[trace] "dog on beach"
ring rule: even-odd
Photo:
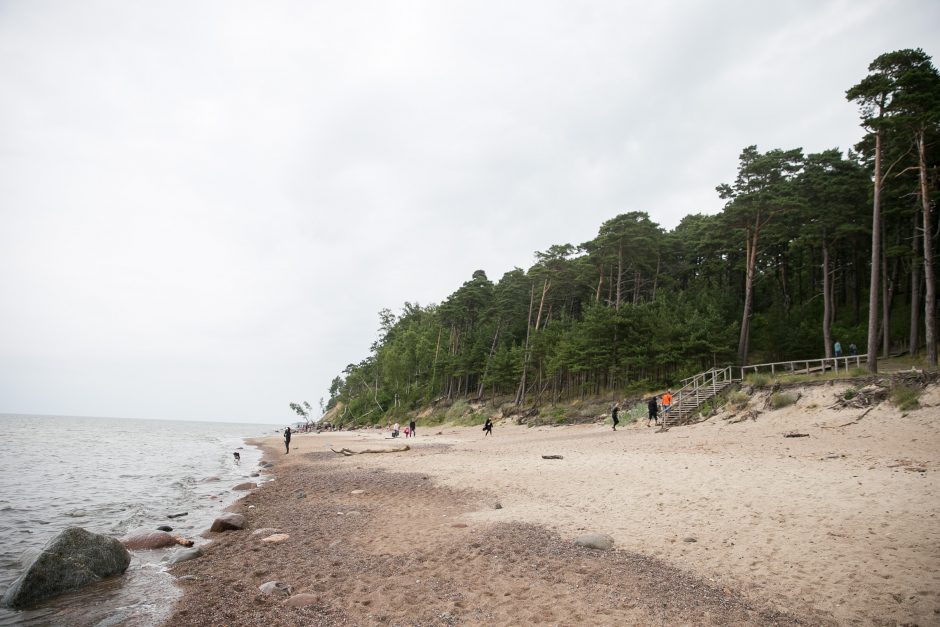
[[[236,451],[236,452],[233,453],[235,461],[240,461],[240,453]]]

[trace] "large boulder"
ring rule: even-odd
[[[117,539],[93,533],[78,527],[70,527],[51,539],[32,561],[21,576],[10,586],[0,602],[3,606],[18,609],[34,605],[45,599],[79,588],[112,575],[123,573],[131,562],[131,556]]]
[[[233,530],[242,530],[245,526],[245,517],[239,514],[227,513],[215,519],[209,531],[216,532],[221,532]]]

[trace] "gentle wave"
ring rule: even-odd
[[[150,529],[169,523],[177,534],[202,542],[198,536],[225,505],[239,497],[230,487],[245,480],[256,468],[261,452],[244,444],[244,438],[273,432],[274,426],[170,421],[0,415],[0,436],[11,452],[0,458],[0,535],[8,540],[0,546],[0,595],[42,546],[64,528],[77,525],[98,533],[119,537],[140,528]],[[173,550],[136,552],[126,574],[53,600],[39,608],[19,613],[0,608],[0,625],[66,624],[73,625],[151,625],[159,622],[178,594],[162,562]],[[188,512],[187,516],[170,519],[169,514]],[[236,463],[232,451],[241,453],[241,461]],[[204,482],[207,477],[218,477],[218,481]]]

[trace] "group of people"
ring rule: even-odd
[[[839,358],[843,356],[842,346],[839,341],[835,341],[834,346],[834,357]],[[848,348],[848,356],[857,356],[857,348],[855,344],[851,343]]]
[[[664,394],[657,396],[655,395],[649,398],[647,406],[648,410],[648,426],[652,423],[658,425],[659,421],[660,406],[661,406],[663,415],[667,415],[672,405],[672,395],[671,390],[667,390]],[[611,410],[613,429],[615,432],[619,423],[619,414],[621,407],[620,402],[615,402]]]
[[[409,423],[409,425],[404,428],[403,433],[405,438],[416,437],[416,422],[412,419]],[[400,426],[397,422],[392,425],[391,429],[393,438],[399,437],[400,433]]]

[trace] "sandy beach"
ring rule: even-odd
[[[702,423],[661,432],[641,421],[612,431],[609,423],[535,428],[497,423],[491,438],[478,428],[420,427],[417,438],[392,440],[381,430],[296,435],[289,456],[277,437],[263,442],[274,479],[233,506],[249,520],[247,530],[214,535],[203,558],[174,567],[185,594],[169,624],[615,624],[940,624],[940,492],[940,389],[932,386],[921,398],[921,408],[905,414],[886,402],[869,410],[831,408],[844,384],[797,387],[798,403],[776,411],[764,407],[753,420],[717,415]],[[616,549],[600,551],[575,546],[573,539],[587,533],[609,534]],[[344,456],[330,451],[390,448],[409,444],[410,451]],[[289,594],[261,594],[258,585],[277,580],[290,587]],[[261,543],[263,527],[290,535],[280,543]]]

